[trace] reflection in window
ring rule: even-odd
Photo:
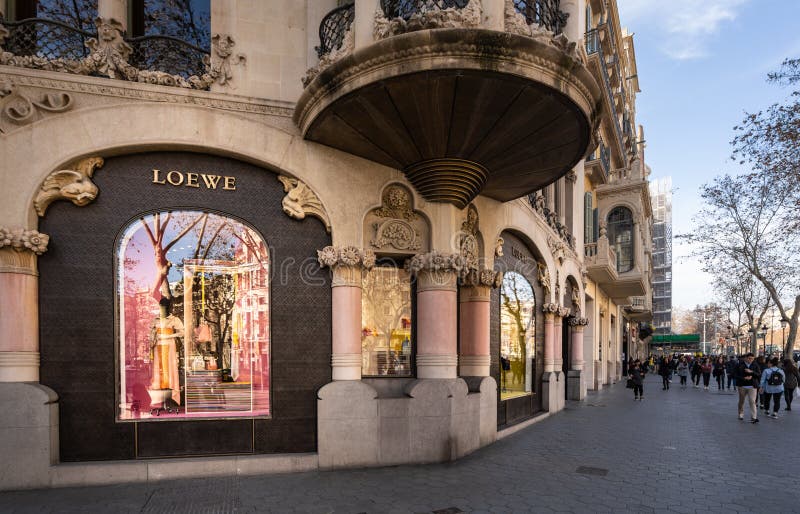
[[[633,218],[630,210],[624,207],[616,207],[610,213],[608,217],[608,237],[610,243],[616,251],[617,263],[617,272],[627,272],[632,270],[634,265],[633,246]]]
[[[124,229],[117,255],[119,318],[120,420],[132,419],[251,416],[269,415],[269,339],[268,249],[260,235],[238,221],[214,214],[195,211],[175,211],[144,216]]]
[[[131,7],[131,31],[132,36],[154,35],[171,36],[187,42],[206,50],[210,50],[210,0],[132,0]]]
[[[411,290],[411,278],[409,272],[401,268],[386,266],[378,266],[364,274],[362,289],[362,376],[411,376],[412,351]]]
[[[511,398],[532,392],[535,351],[534,338],[535,334],[535,299],[531,284],[520,274],[512,271],[505,273],[500,293],[501,310],[500,319],[501,329],[500,352],[500,372],[501,400]]]

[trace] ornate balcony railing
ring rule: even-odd
[[[560,10],[560,0],[513,0],[516,11],[524,16],[528,25],[535,25],[546,28],[556,34],[561,33],[567,22],[568,15]]]
[[[336,8],[331,11],[325,16],[320,24],[319,31],[320,45],[315,48],[319,57],[321,57],[341,47],[346,33],[352,24],[355,18],[355,6],[353,2]]]
[[[586,50],[589,55],[594,54],[598,54],[603,81],[610,106],[614,110],[615,102],[614,97],[615,95],[608,72],[608,63],[604,54],[599,38],[598,29],[592,29],[586,33],[585,37],[586,41]],[[613,124],[616,136],[621,149],[623,145],[623,135],[618,116],[614,112],[611,117],[613,120]]]
[[[98,37],[96,35],[59,21],[36,18],[32,18],[14,22],[2,21],[2,25],[8,32],[4,42],[0,36],[0,44],[6,52],[22,56],[32,56],[43,59],[52,60],[60,59],[77,61],[87,57],[90,51],[86,44],[87,39]]]
[[[407,20],[413,15],[425,11],[450,9],[448,8],[463,9],[469,2],[469,0],[381,0],[380,4],[384,14],[388,19],[399,18]]]
[[[132,50],[129,59],[129,64],[141,70],[158,71],[163,71],[186,78],[196,75],[202,75],[206,67],[209,57],[208,51],[174,37],[158,35],[136,37],[124,40],[131,46]]]
[[[610,171],[610,149],[601,140],[598,146],[590,156],[589,160],[599,160],[602,169],[605,177],[608,178]]]

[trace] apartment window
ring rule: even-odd
[[[596,238],[594,236],[594,225],[593,202],[593,197],[591,192],[584,193],[584,237],[585,243],[591,243],[596,242]]]
[[[608,217],[608,236],[610,243],[615,248],[617,259],[617,271],[621,273],[631,271],[634,265],[633,223],[633,219],[631,211],[624,207],[616,207],[610,213]]]
[[[210,0],[131,0],[130,5],[130,20],[128,33],[133,37],[158,35],[174,37],[206,50],[210,50]]]
[[[268,286],[261,278],[269,273],[269,255],[265,241],[256,231],[235,219],[207,212],[185,210],[142,215],[123,230],[116,255],[119,357],[119,419],[140,421],[169,418],[248,417],[269,415],[269,311],[262,307],[270,302]]]

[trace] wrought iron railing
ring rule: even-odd
[[[23,56],[33,56],[50,60],[61,59],[75,61],[81,60],[89,55],[90,51],[85,44],[87,39],[97,37],[97,35],[59,21],[36,18],[30,18],[14,22],[4,21],[0,22],[9,32],[2,46],[4,51]]]
[[[397,18],[402,18],[407,20],[413,15],[420,12],[436,9],[440,9],[455,8],[460,9],[466,7],[470,0],[381,0],[380,4],[384,14],[388,19]]]
[[[335,8],[325,16],[320,24],[319,31],[320,45],[315,48],[319,57],[321,57],[341,47],[346,33],[352,24],[355,18],[355,7],[354,2],[346,5]]]
[[[89,56],[91,51],[86,45],[87,40],[99,37],[96,33],[86,31],[59,21],[37,18],[31,18],[15,22],[0,21],[9,33],[2,45],[3,50],[17,56],[30,56],[52,61],[59,60],[77,63]],[[140,70],[159,71],[181,76],[187,78],[193,75],[200,76],[205,72],[211,49],[203,49],[177,38],[169,36],[153,35],[124,39],[133,48],[127,63]]]
[[[599,40],[598,29],[592,29],[585,34],[587,55],[597,54],[609,104],[613,111],[615,105],[614,96],[614,92],[611,85],[611,81],[608,72],[608,64]],[[611,116],[617,140],[621,149],[623,142],[622,131],[617,113],[612,111]]]
[[[514,0],[514,6],[517,12],[524,16],[528,25],[537,25],[545,28],[557,34],[561,33],[567,22],[568,15],[560,10],[560,0]]]
[[[608,177],[610,170],[610,149],[601,140],[598,146],[590,156],[589,160],[597,160],[601,163],[601,167],[606,178]]]
[[[158,71],[164,71],[187,78],[193,75],[199,76],[204,73],[209,56],[209,50],[205,50],[180,39],[170,36],[153,35],[127,39],[126,42],[133,48],[128,63],[141,70]]]

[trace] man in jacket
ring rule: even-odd
[[[763,373],[760,383],[765,396],[766,410],[768,409],[771,398],[774,405],[772,414],[766,414],[773,419],[778,419],[777,413],[780,406],[780,400],[784,390],[784,384],[786,381],[786,376],[783,370],[778,367],[780,361],[778,357],[774,357],[769,361],[769,366]]]
[[[756,406],[756,402],[761,376],[760,368],[755,363],[755,358],[753,353],[748,353],[742,362],[737,367],[735,375],[739,395],[738,408],[738,419],[743,421],[744,403],[746,398],[749,406],[752,423],[758,423],[758,411]]]
[[[736,386],[735,381],[735,377],[736,369],[739,363],[735,356],[731,355],[726,365],[727,384],[727,388],[731,390],[731,386],[733,383],[734,390]]]

